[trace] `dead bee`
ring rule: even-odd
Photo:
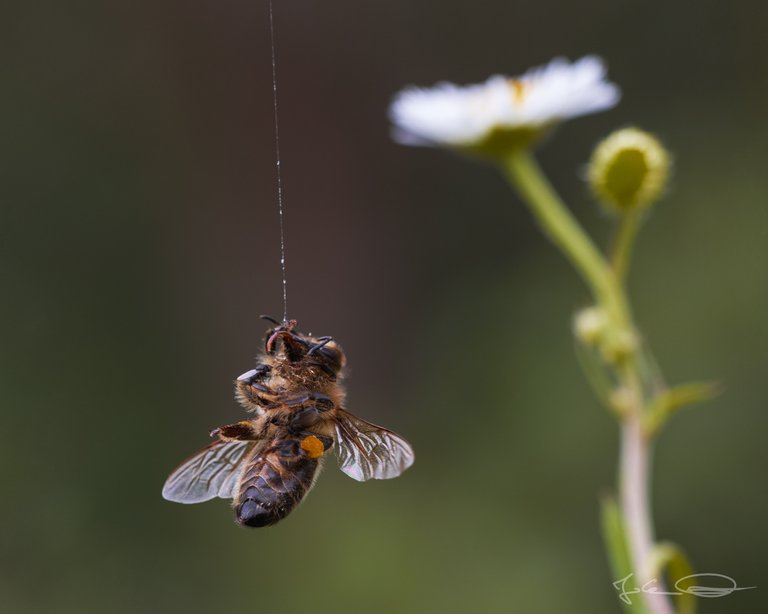
[[[412,465],[414,456],[411,446],[400,435],[356,417],[344,409],[344,390],[340,381],[346,359],[340,346],[330,337],[314,337],[297,333],[295,320],[281,323],[272,320],[277,326],[267,332],[265,343],[265,352],[256,368],[241,375],[235,382],[237,401],[255,415],[252,419],[219,427],[210,433],[218,439],[182,464],[167,479],[162,492],[164,499],[181,503],[197,503],[217,497],[232,498],[237,522],[247,526],[258,527],[272,525],[290,513],[310,490],[319,471],[324,453],[334,445],[342,472],[359,481],[395,478]]]

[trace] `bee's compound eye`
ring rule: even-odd
[[[252,380],[258,373],[257,369],[252,369],[244,373],[237,378],[237,381],[244,381],[248,382]]]

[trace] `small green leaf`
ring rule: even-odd
[[[664,391],[657,395],[648,408],[645,417],[644,430],[650,438],[657,433],[670,416],[686,406],[710,400],[720,393],[721,387],[718,383],[704,382],[681,385]]]
[[[635,586],[632,580],[633,571],[626,537],[625,524],[620,509],[614,498],[610,496],[604,496],[601,501],[601,522],[603,535],[614,580],[614,586],[619,592],[626,591],[630,593],[620,600],[624,611],[628,614],[648,614],[641,594],[632,592]],[[621,584],[623,579],[627,579],[627,583]]]
[[[666,571],[667,578],[669,586],[668,590],[673,591],[676,582],[694,573],[691,564],[680,547],[672,543],[666,542],[654,546],[654,569],[656,574]],[[674,597],[676,607],[678,614],[695,614],[696,608],[695,595],[687,593],[682,593]]]

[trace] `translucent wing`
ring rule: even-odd
[[[341,470],[355,480],[364,481],[371,479],[390,479],[398,476],[414,463],[414,453],[409,443],[397,433],[370,423],[339,409],[336,421],[336,434],[337,454]]]
[[[232,499],[238,482],[242,461],[255,443],[251,441],[225,441],[217,440],[184,462],[167,478],[161,495],[167,500],[187,504],[203,502],[216,497]]]

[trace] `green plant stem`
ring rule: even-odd
[[[643,425],[639,415],[631,414],[625,418],[622,427],[619,478],[621,508],[629,542],[636,583],[641,586],[650,581],[656,580],[655,585],[659,591],[665,591],[663,580],[654,568],[654,539],[649,496],[651,447],[643,432]],[[654,614],[673,614],[674,610],[667,596],[648,592],[642,595],[649,610]]]
[[[642,221],[640,212],[636,211],[628,211],[623,213],[618,225],[616,234],[613,241],[610,260],[612,269],[617,280],[622,283],[626,277],[629,268],[631,255],[635,240]]]
[[[503,169],[512,186],[518,191],[544,232],[570,261],[588,285],[598,305],[604,309],[609,318],[608,336],[634,335],[635,331],[623,285],[613,269],[563,203],[527,150],[518,150],[503,160]],[[634,401],[622,421],[621,452],[619,468],[619,483],[620,499],[635,578],[639,586],[653,579],[652,556],[654,544],[649,492],[650,442],[645,436],[643,428],[643,411],[645,403],[639,372],[639,354],[636,345],[628,354],[617,360],[616,369],[621,385],[627,389]],[[648,593],[643,595],[650,612],[654,614],[673,614],[674,610],[666,596]],[[627,253],[620,257],[627,261],[636,228],[629,228],[624,239],[619,241],[620,251]],[[663,590],[663,585],[659,579],[658,590]]]
[[[546,178],[541,172],[535,160],[527,150],[520,150],[505,159],[504,168],[512,184],[532,211],[543,231],[573,264],[593,292],[596,302],[607,308],[610,314],[625,325],[629,316],[627,306],[616,287],[615,280],[606,262],[596,247],[564,205]]]

